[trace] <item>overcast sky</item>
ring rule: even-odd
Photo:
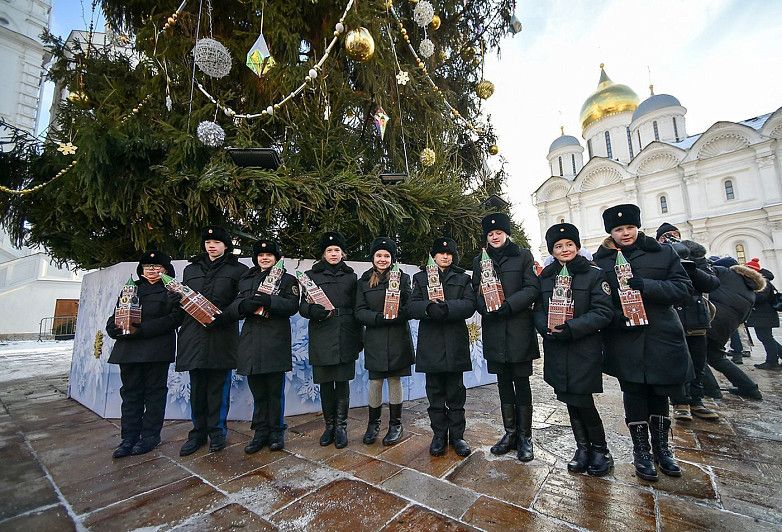
[[[719,120],[738,121],[774,111],[782,105],[782,0],[561,0],[543,1],[517,0],[517,13],[524,26],[522,33],[504,40],[501,58],[488,58],[485,75],[497,88],[485,106],[497,128],[501,153],[507,158],[510,175],[506,194],[513,203],[515,217],[524,223],[536,254],[540,236],[537,214],[529,196],[549,175],[546,157],[550,143],[559,135],[559,125],[565,126],[565,132],[582,140],[579,119],[581,104],[596,89],[601,61],[612,81],[630,86],[642,100],[648,96],[649,69],[656,93],[672,93],[687,110],[687,134],[700,133]],[[86,28],[90,20],[90,0],[53,0],[52,32],[66,37],[70,30]]]

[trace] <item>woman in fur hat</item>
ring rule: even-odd
[[[282,256],[279,244],[273,240],[260,240],[254,244],[252,259],[254,266],[243,275],[239,282],[239,294],[228,310],[237,319],[245,319],[239,340],[237,373],[246,376],[254,401],[253,416],[251,428],[256,432],[244,450],[247,454],[255,453],[268,444],[271,451],[284,449],[284,374],[292,369],[291,326],[289,318],[297,312],[299,305],[299,288],[296,279],[288,273],[283,273],[272,294],[258,292],[259,288]]]
[[[369,372],[369,417],[367,429],[363,439],[364,444],[374,444],[379,431],[382,400],[382,388],[384,379],[388,381],[389,410],[389,429],[383,440],[383,445],[392,445],[400,442],[403,432],[401,421],[402,393],[401,377],[411,375],[411,367],[415,358],[406,309],[411,294],[410,277],[401,271],[399,312],[396,318],[386,319],[383,314],[386,293],[389,283],[390,270],[396,261],[397,247],[390,237],[378,237],[371,243],[370,252],[372,267],[360,277],[357,288],[355,313],[356,319],[366,327],[364,338],[365,367]]]
[[[420,319],[415,370],[426,374],[426,391],[429,404],[428,412],[434,435],[430,447],[430,455],[435,456],[443,455],[449,443],[459,456],[467,456],[472,452],[464,438],[466,389],[463,383],[463,372],[472,370],[469,336],[465,320],[474,314],[476,304],[470,278],[463,269],[453,263],[458,261],[457,243],[449,237],[441,237],[434,240],[430,254],[436,264],[438,280],[442,290],[442,299],[429,295],[429,275],[425,267],[413,276],[413,291],[408,309],[411,318]]]
[[[534,458],[532,439],[532,397],[529,378],[532,373],[532,361],[540,356],[531,310],[540,293],[539,280],[534,269],[534,260],[530,251],[522,248],[510,240],[511,225],[509,217],[501,212],[485,216],[482,221],[483,237],[486,242],[486,250],[496,277],[501,283],[505,299],[500,308],[489,312],[481,290],[481,255],[474,258],[472,284],[477,296],[477,308],[482,317],[482,330],[483,352],[489,372],[497,375],[502,417],[506,434],[490,449],[493,454],[501,455],[513,450],[517,450],[517,459],[528,462]]]
[[[605,273],[579,254],[581,246],[578,229],[568,222],[550,226],[545,235],[548,249],[555,260],[543,270],[540,276],[541,292],[534,311],[536,328],[543,338],[544,358],[544,380],[554,388],[558,400],[566,402],[577,449],[567,468],[574,472],[584,472],[596,476],[605,476],[613,465],[613,459],[608,449],[603,424],[591,394],[602,392],[603,354],[600,330],[609,325],[614,317],[610,289]],[[551,312],[562,319],[551,321],[554,329],[549,329]],[[563,320],[561,324],[553,324]]]
[[[346,243],[345,237],[340,232],[327,232],[322,236],[318,250],[321,257],[306,274],[324,293],[335,308],[329,311],[321,304],[309,303],[306,297],[302,297],[299,311],[302,316],[309,319],[309,359],[313,369],[314,382],[320,385],[320,396],[325,425],[325,430],[320,439],[321,447],[334,443],[338,449],[347,446],[347,422],[349,406],[350,381],[355,377],[355,363],[362,348],[362,327],[355,319],[354,312],[357,277],[353,269],[344,262]]]
[[[614,314],[612,323],[604,332],[606,364],[605,372],[618,378],[623,394],[626,421],[633,441],[634,464],[637,476],[647,480],[657,480],[656,462],[667,476],[681,476],[682,472],[675,460],[668,439],[671,423],[669,415],[669,397],[684,395],[683,385],[694,376],[683,329],[673,305],[685,300],[693,288],[676,252],[670,245],[661,246],[655,239],[640,233],[640,210],[636,205],[622,204],[610,208],[603,212],[604,228],[609,235],[594,256],[595,263],[607,273],[613,296]],[[631,268],[632,278],[622,285],[625,299],[637,294],[626,289],[640,292],[646,316],[646,324],[634,325],[624,316],[616,268],[619,249]],[[648,443],[650,431],[652,444]]]
[[[176,329],[179,324],[178,306],[168,297],[168,292],[161,281],[161,272],[173,277],[175,273],[169,256],[159,251],[147,251],[141,258],[136,270],[140,280],[135,281],[139,302],[141,306],[141,322],[133,325],[134,332],[125,335],[115,324],[115,315],[110,316],[106,325],[107,334],[116,341],[108,362],[120,365],[121,389],[121,442],[112,455],[117,458],[148,453],[160,443],[168,390],[167,379],[170,363],[174,361],[176,345]]]

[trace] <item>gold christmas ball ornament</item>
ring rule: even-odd
[[[367,29],[363,27],[359,27],[348,32],[345,39],[344,47],[347,54],[351,59],[360,62],[364,62],[368,61],[373,57],[375,49],[375,45],[373,37]]]
[[[433,149],[429,148],[426,148],[421,151],[420,156],[420,161],[424,167],[430,167],[435,164],[436,159],[436,155]]]
[[[433,30],[436,30],[440,28],[441,24],[441,20],[439,16],[438,15],[434,15],[431,21],[431,26]]]
[[[493,95],[495,88],[494,84],[487,80],[483,80],[476,85],[475,91],[478,97],[485,100],[489,98]]]
[[[86,104],[90,101],[88,97],[84,92],[78,91],[74,91],[68,95],[67,99],[70,103],[79,104]]]
[[[497,155],[499,152],[500,151],[498,146],[496,145],[490,145],[488,149],[489,154],[493,156]]]

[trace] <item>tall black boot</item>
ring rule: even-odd
[[[651,448],[649,441],[649,428],[647,422],[631,422],[627,424],[633,443],[633,462],[637,476],[643,479],[655,482],[658,478],[657,472],[650,452]]]
[[[373,444],[376,440],[379,432],[381,420],[380,420],[382,409],[382,405],[376,408],[368,407],[368,422],[366,431],[363,440],[363,444]]]
[[[335,393],[333,389],[327,390],[325,386],[333,386],[333,383],[328,382],[321,385],[321,398],[322,408],[325,425],[325,429],[319,440],[320,446],[327,446],[334,442],[335,436],[335,422],[336,406]]]
[[[517,458],[524,463],[534,459],[532,436],[532,422],[533,408],[531,404],[529,405],[520,405],[518,411],[518,429],[519,433],[518,437],[517,454]]]
[[[491,447],[490,452],[495,455],[502,455],[517,448],[517,432],[516,409],[515,404],[501,404],[501,411],[505,433],[499,441],[495,445]]]
[[[400,441],[403,433],[403,429],[401,421],[401,417],[402,403],[397,404],[390,404],[389,409],[390,413],[389,418],[389,426],[387,434],[383,439],[383,445],[394,445]]]
[[[349,398],[339,398],[336,402],[336,418],[334,436],[335,447],[339,449],[346,447],[348,443],[347,428],[347,422],[349,406]]]
[[[671,421],[669,417],[658,415],[650,415],[649,422],[654,460],[659,466],[661,471],[668,476],[680,477],[682,472],[676,461],[672,450],[669,444],[668,437],[671,425]]]
[[[576,450],[572,459],[567,465],[568,470],[572,472],[582,473],[586,471],[588,466],[590,449],[590,441],[585,426],[583,422],[576,412],[569,412],[572,431],[576,442]]]
[[[603,424],[599,419],[597,425],[585,427],[590,444],[589,461],[588,459],[587,474],[594,476],[605,476],[615,464],[612,456],[608,449]]]

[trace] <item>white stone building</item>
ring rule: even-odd
[[[620,203],[636,203],[641,209],[642,229],[653,237],[659,224],[669,222],[680,228],[683,237],[701,242],[712,255],[732,255],[742,262],[758,256],[762,265],[775,272],[782,271],[782,109],[740,122],[717,121],[702,134],[687,135],[686,110],[674,96],[654,93],[642,103],[630,87],[612,82],[601,66],[601,75],[597,90],[585,101],[581,112],[582,134],[587,146],[587,160],[584,164],[584,148],[576,137],[563,134],[552,142],[548,156],[551,175],[532,195],[540,219],[542,256],[548,256],[544,235],[549,225],[565,221],[579,226],[583,246],[594,252],[606,236],[601,215],[607,207]]]

